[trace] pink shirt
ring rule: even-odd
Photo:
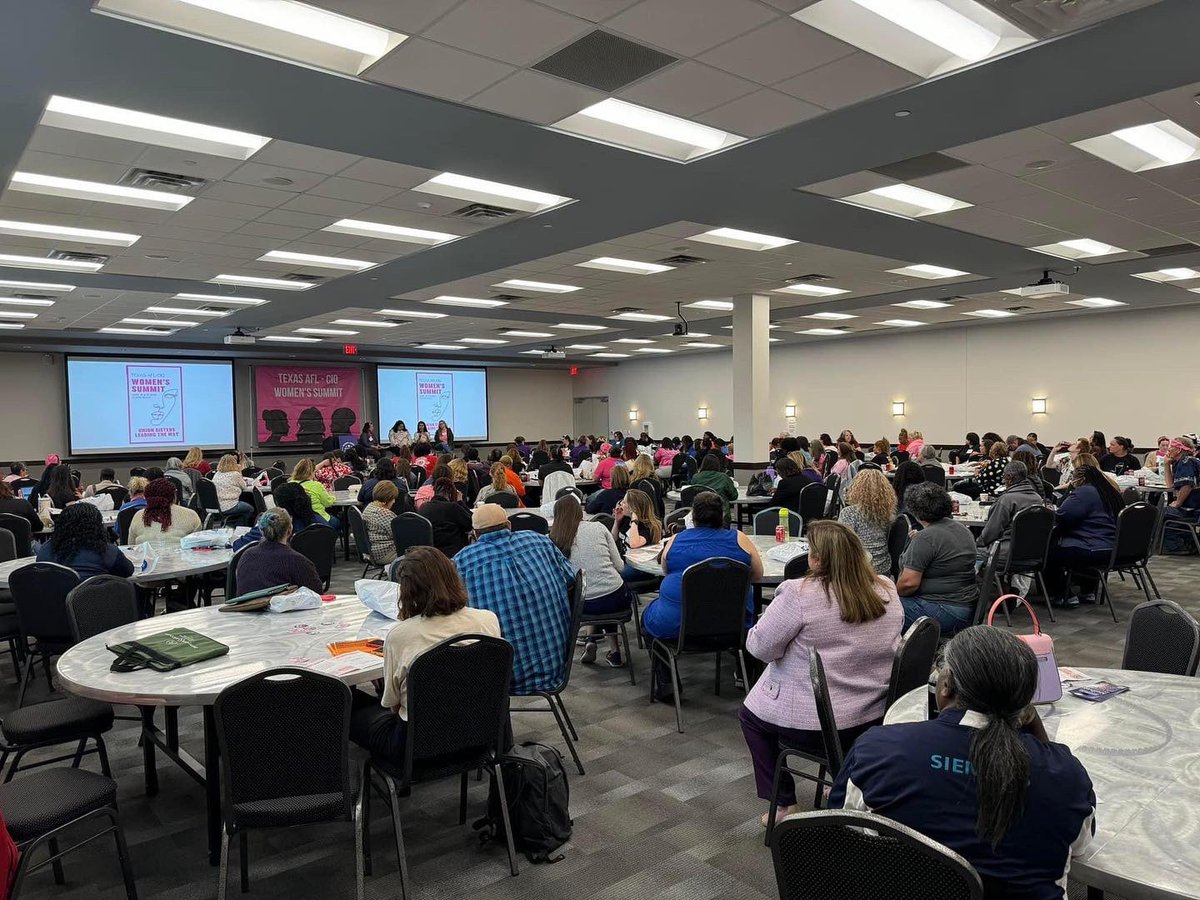
[[[661,448],[654,453],[654,462],[657,467],[661,467],[670,466],[674,458],[679,452],[678,450]]]
[[[831,474],[842,476],[847,470],[850,462],[844,459],[840,459],[831,467]]]
[[[821,654],[837,724],[842,730],[882,718],[894,652],[899,642],[903,624],[904,611],[893,584],[887,579],[878,580],[877,594],[886,601],[885,614],[876,620],[852,625],[842,621],[836,601],[825,596],[824,588],[816,577],[784,581],[747,637],[747,651],[769,665],[746,697],[745,706],[758,718],[782,727],[819,732],[820,727],[808,671],[810,646]]]
[[[620,461],[612,457],[607,457],[595,465],[593,477],[600,482],[602,489],[611,489],[612,472],[615,467],[620,464]]]
[[[924,439],[918,439],[911,440],[906,449],[911,460],[916,460],[925,443]]]

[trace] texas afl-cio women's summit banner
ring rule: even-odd
[[[331,436],[357,435],[361,427],[361,369],[352,367],[297,365],[268,365],[254,367],[256,434],[258,446],[273,446],[285,444],[318,445]]]

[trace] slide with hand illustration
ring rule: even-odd
[[[435,433],[438,421],[446,420],[458,441],[488,439],[487,398],[487,372],[479,369],[430,369],[379,367],[378,375],[380,419],[378,432],[384,436],[397,420],[402,420],[415,433],[417,422],[426,421],[431,433]]]

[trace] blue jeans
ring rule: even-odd
[[[918,596],[900,597],[904,611],[904,629],[907,630],[919,617],[928,616],[939,622],[943,636],[948,636],[971,625],[974,617],[974,605],[949,603],[923,599]]]
[[[1185,530],[1177,528],[1168,528],[1164,527],[1162,546],[1164,551],[1177,553],[1186,551],[1190,553],[1194,548],[1194,543]],[[1163,510],[1164,520],[1170,519],[1192,523],[1197,522],[1197,516],[1200,510],[1190,509],[1182,509],[1168,505]]]
[[[254,524],[255,516],[255,510],[253,506],[245,501],[239,501],[232,507],[221,512],[228,524],[251,526]]]

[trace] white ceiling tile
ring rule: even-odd
[[[711,110],[695,117],[702,122],[747,137],[757,137],[822,114],[825,110],[804,101],[773,90],[765,88]]]
[[[88,210],[90,205],[88,201],[8,190],[4,194],[2,208],[7,215],[11,212],[10,218],[21,219],[21,215],[14,212],[21,210],[32,212],[46,212],[69,216],[81,216]]]
[[[643,79],[619,92],[618,96],[629,101],[678,116],[689,117],[755,91],[758,87],[754,83],[714,68],[690,60],[675,64]]]
[[[916,75],[869,54],[857,52],[780,83],[775,87],[791,95],[828,109],[840,108],[914,83],[920,80]]]
[[[118,163],[64,156],[36,151],[28,151],[22,155],[17,168],[23,171],[59,177],[74,178],[115,184],[128,170],[128,166]]]
[[[301,228],[275,223],[256,221],[243,226],[236,232],[240,235],[251,235],[280,240],[290,240],[303,237],[313,230],[309,228]]]
[[[279,206],[294,198],[296,194],[286,191],[237,183],[217,182],[204,187],[201,196],[205,199],[235,202],[268,209]]]
[[[471,98],[470,104],[516,118],[540,124],[553,123],[603,99],[606,94],[551,76],[527,69],[519,71]]]
[[[312,188],[309,192],[313,195],[364,204],[376,203],[399,192],[397,188],[341,177],[331,177]]]
[[[147,146],[138,156],[134,164],[139,168],[215,180],[225,178],[240,165],[239,161],[220,157],[153,146]]]
[[[1140,99],[1105,107],[1040,125],[1041,130],[1067,142],[1075,142],[1124,128],[1160,120],[1161,116],[1153,105]]]
[[[383,201],[379,206],[390,209],[410,211],[427,216],[439,216],[447,214],[468,205],[468,202],[455,198],[449,198],[413,191],[405,191]],[[407,224],[403,222],[391,221],[396,217],[394,213],[390,218],[377,220],[392,224]],[[367,221],[376,221],[376,219],[367,217]]]
[[[467,0],[423,32],[425,37],[461,49],[517,65],[527,65],[546,56],[591,30],[589,22],[545,7],[526,0]]]
[[[37,126],[26,149],[68,156],[132,165],[145,148],[143,144],[53,127]]]
[[[307,0],[313,5],[356,19],[383,26],[404,34],[416,34],[448,11],[460,0],[404,0],[400,2],[393,0]]]
[[[700,57],[701,61],[765,85],[771,85],[856,52],[854,48],[788,16],[772,22],[719,46]]]
[[[411,38],[363,74],[368,80],[407,90],[453,100],[463,100],[489,86],[514,71],[513,67],[421,38]]]
[[[539,0],[543,5],[552,7],[592,22],[603,22],[639,1],[637,0]]]
[[[678,54],[694,56],[779,16],[753,0],[643,0],[608,22],[608,26],[633,38],[648,42]]]
[[[356,217],[366,206],[366,204],[307,194],[295,197],[278,209],[306,213],[328,217],[326,224],[331,224],[335,219]]]
[[[335,174],[362,158],[355,155],[277,140],[273,140],[254,156],[254,161],[263,165],[281,166],[304,171],[325,174]]]
[[[428,180],[434,173],[426,169],[393,162],[368,158],[364,158],[340,172],[341,177],[348,178],[380,185],[385,185],[401,188],[409,188]]]
[[[246,222],[252,221],[263,214],[262,208],[241,203],[204,198],[198,198],[175,215],[177,220],[182,220],[191,215],[201,215],[218,217]]]
[[[1062,141],[1037,128],[1027,128],[979,141],[951,148],[945,152],[960,159],[990,165],[996,161],[1012,157],[1023,156],[1031,160],[1047,158],[1056,159],[1056,155],[1064,145]]]
[[[226,177],[226,180],[238,183],[262,186],[293,193],[298,193],[309,190],[326,178],[322,174],[273,165],[266,165],[251,161],[242,164]],[[266,181],[266,179],[287,179],[291,184],[282,184]]]

